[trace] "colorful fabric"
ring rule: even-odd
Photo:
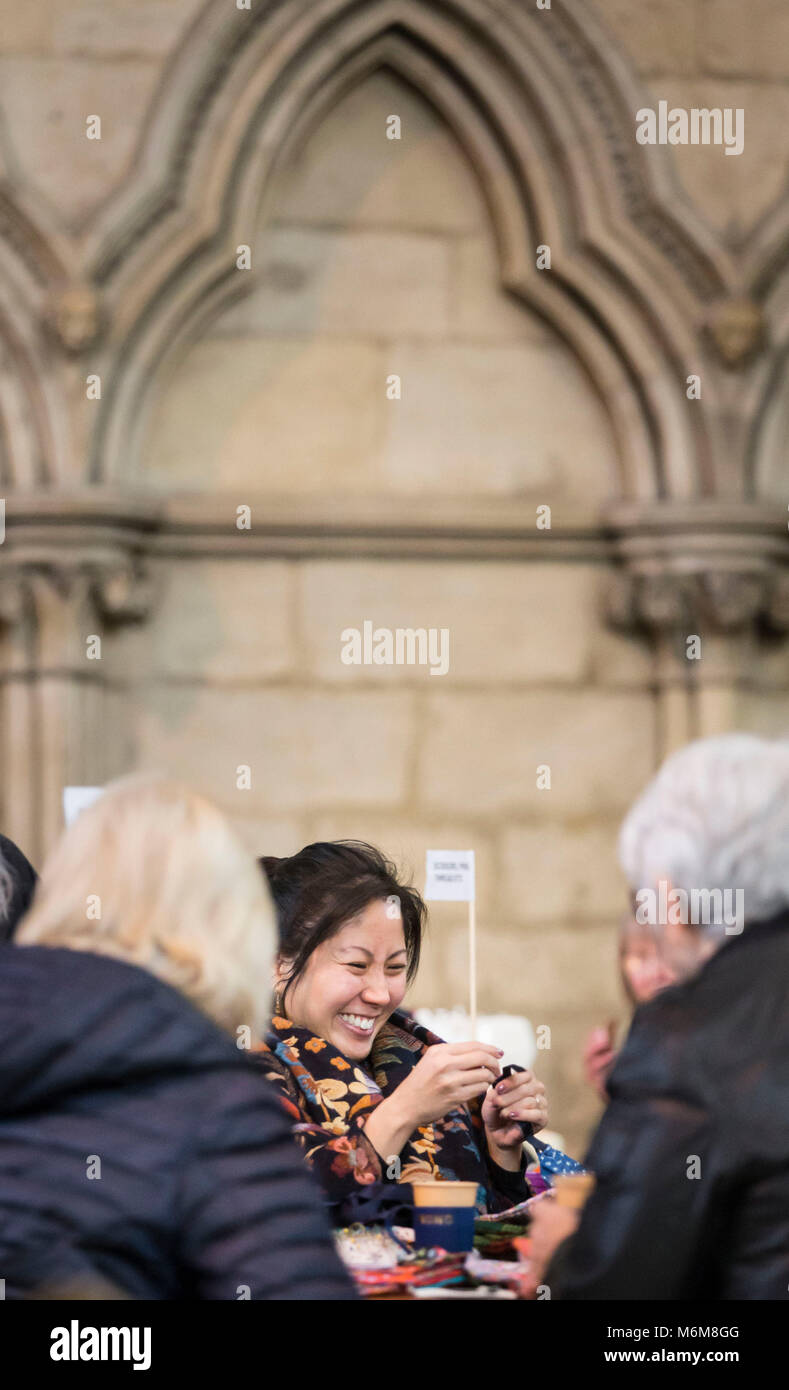
[[[293,1122],[293,1132],[332,1203],[340,1203],[374,1184],[391,1184],[429,1178],[477,1180],[481,1189],[479,1210],[502,1211],[546,1186],[539,1173],[529,1174],[524,1156],[519,1173],[501,1169],[489,1156],[479,1100],[452,1110],[443,1119],[416,1128],[393,1164],[378,1153],[365,1134],[365,1124],[374,1107],[394,1091],[421,1059],[427,1047],[443,1041],[407,1015],[396,1010],[375,1038],[370,1055],[363,1063],[347,1058],[332,1044],[287,1019],[275,1016],[258,1058],[270,1080],[279,1085],[286,1109]]]
[[[564,1152],[546,1144],[535,1145],[535,1141],[531,1139],[530,1144],[537,1148],[537,1155],[541,1174],[548,1179],[554,1174],[583,1173],[587,1170],[579,1163]]]

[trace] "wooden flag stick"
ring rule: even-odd
[[[469,903],[469,992],[470,1034],[471,1041],[476,1038],[477,1024],[476,960],[476,925],[475,898],[470,898]]]

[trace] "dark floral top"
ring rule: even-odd
[[[262,1048],[255,1054],[269,1079],[280,1086],[284,1105],[293,1121],[293,1132],[331,1202],[340,1204],[362,1188],[426,1178],[477,1180],[485,1193],[479,1209],[496,1212],[517,1204],[546,1186],[538,1158],[526,1170],[531,1156],[525,1151],[519,1173],[500,1168],[489,1155],[479,1099],[451,1111],[442,1119],[417,1128],[393,1163],[391,1155],[379,1155],[364,1131],[371,1110],[394,1091],[420,1059],[427,1047],[443,1041],[405,1014],[396,1010],[375,1038],[369,1057],[362,1063],[348,1058],[324,1039],[282,1017],[274,1017]],[[579,1165],[556,1153],[562,1172]],[[534,1152],[557,1153],[531,1140]]]

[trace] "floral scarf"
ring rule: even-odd
[[[481,1187],[480,1210],[501,1211],[546,1187],[537,1162],[529,1172],[525,1155],[519,1173],[500,1168],[489,1155],[479,1099],[452,1110],[440,1120],[417,1127],[395,1160],[379,1155],[365,1133],[365,1123],[373,1108],[394,1091],[420,1059],[427,1047],[442,1041],[402,1011],[395,1011],[375,1038],[369,1057],[362,1062],[348,1058],[330,1043],[285,1018],[274,1016],[262,1047],[255,1056],[271,1081],[279,1085],[296,1137],[331,1202],[340,1204],[362,1188],[426,1178],[477,1180]]]

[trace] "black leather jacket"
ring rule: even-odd
[[[639,1010],[607,1085],[611,1099],[585,1159],[598,1181],[575,1235],[559,1248],[545,1277],[553,1299],[681,1299],[756,1300],[789,1298],[789,912],[768,922],[755,924],[726,942],[691,980],[667,990]]]

